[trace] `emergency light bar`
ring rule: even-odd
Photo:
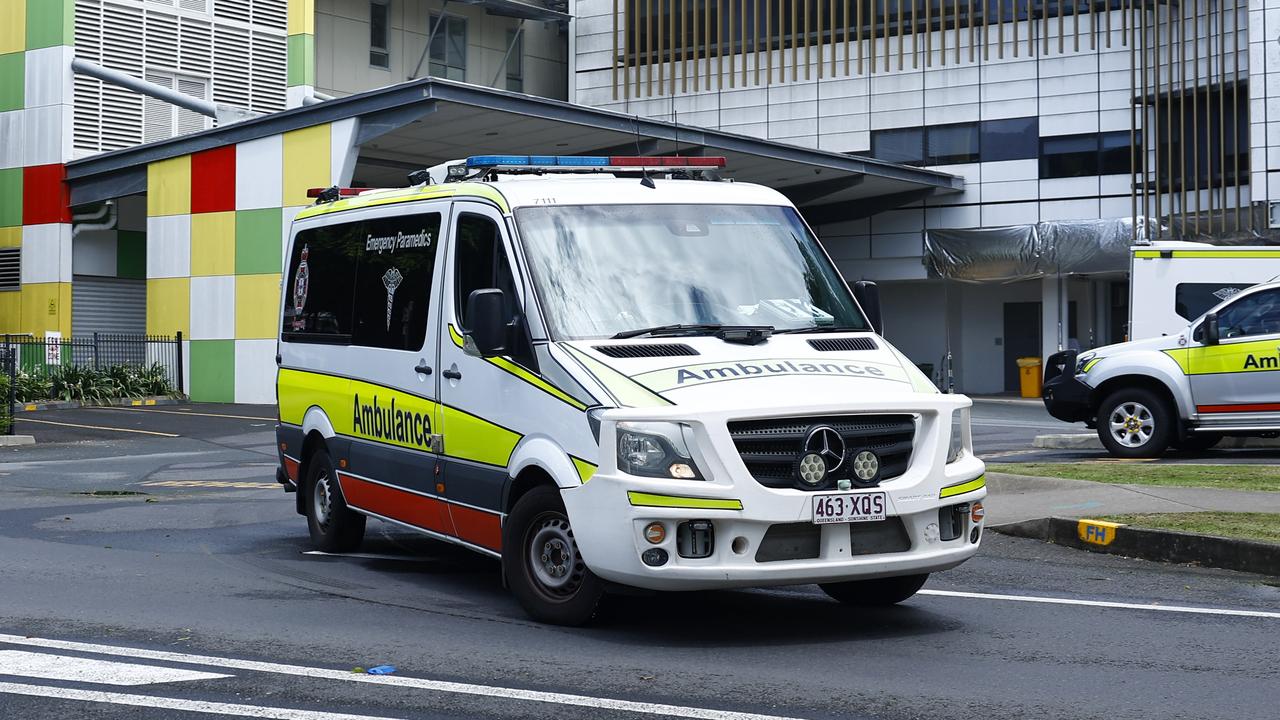
[[[514,155],[483,155],[466,158],[466,168],[473,169],[550,170],[609,169],[630,171],[659,170],[678,168],[724,168],[727,160],[721,156],[698,157],[670,156],[651,157],[635,156],[536,156]]]
[[[358,195],[369,190],[369,188],[362,188],[340,187],[334,187],[324,188],[309,188],[306,193],[308,198],[318,198],[331,196],[330,202],[340,197],[350,197]]]

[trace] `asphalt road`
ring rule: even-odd
[[[270,409],[193,406],[186,409],[57,411],[30,418],[167,435],[45,425],[39,446],[0,450],[0,718],[280,717],[295,720],[335,720],[339,717],[440,718],[842,718],[1105,717],[1214,718],[1275,717],[1280,706],[1280,590],[1275,579],[1097,555],[990,534],[974,561],[932,578],[923,593],[893,609],[850,611],[811,587],[615,598],[595,626],[578,629],[551,628],[530,622],[500,585],[495,562],[373,522],[360,557],[308,555],[305,522],[274,483]],[[981,407],[974,420],[983,448],[1015,443],[1034,417],[984,427]],[[399,668],[388,680],[350,672],[386,662]]]

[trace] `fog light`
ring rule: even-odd
[[[975,502],[972,504],[971,515],[971,521],[975,524],[981,523],[985,516],[985,508],[981,502]]]
[[[688,464],[682,463],[676,463],[669,466],[669,472],[671,477],[679,479],[693,479],[697,477],[696,473]]]
[[[666,536],[665,526],[659,522],[653,522],[646,526],[645,531],[645,539],[652,544],[660,544],[665,540]]]
[[[975,544],[978,542],[980,535],[980,529],[976,527],[971,531],[970,538],[970,542]]]
[[[667,551],[660,548],[651,548],[642,553],[641,558],[643,563],[649,566],[654,567],[662,566],[667,562],[669,557]]]
[[[934,543],[939,541],[940,532],[939,531],[939,525],[936,523],[930,523],[924,528],[923,535],[925,540],[930,543]]]

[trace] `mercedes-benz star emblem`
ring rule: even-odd
[[[853,470],[856,477],[863,482],[869,482],[875,478],[879,472],[880,465],[880,461],[877,455],[873,451],[865,450],[858,453],[853,460]]]
[[[806,484],[817,485],[829,474],[833,472],[843,464],[845,453],[845,442],[837,431],[829,426],[820,426],[811,430],[807,436],[803,448],[804,453],[800,462],[800,477]]]

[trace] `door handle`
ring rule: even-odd
[[[448,379],[456,380],[460,380],[462,377],[462,373],[456,369],[450,368],[441,372],[442,376]]]
[[[417,373],[425,375],[431,375],[433,371],[432,367],[431,367],[424,362],[420,362],[414,368]]]

